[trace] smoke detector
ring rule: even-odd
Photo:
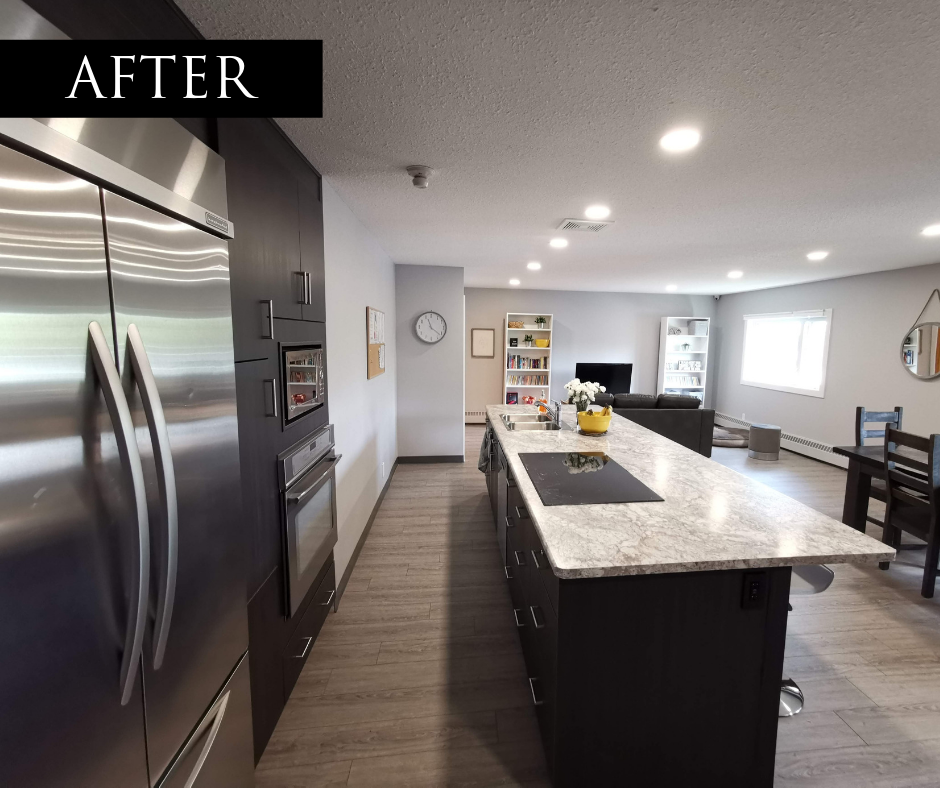
[[[557,228],[558,230],[573,231],[582,231],[597,232],[614,223],[613,221],[599,220],[588,220],[569,218],[563,220]]]
[[[424,189],[428,188],[428,182],[434,171],[431,167],[424,165],[411,165],[405,169],[412,178],[412,182],[415,187],[420,189]]]

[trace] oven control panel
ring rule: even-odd
[[[285,488],[332,449],[334,442],[332,425],[328,425],[314,435],[310,436],[279,456],[282,488]]]

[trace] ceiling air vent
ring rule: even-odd
[[[563,220],[557,229],[569,231],[582,231],[597,232],[614,223],[611,221],[586,220],[570,218]]]

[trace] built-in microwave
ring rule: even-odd
[[[325,362],[325,349],[321,343],[299,345],[281,343],[283,379],[284,383],[282,388],[284,425],[291,424],[312,411],[324,405],[326,401]]]

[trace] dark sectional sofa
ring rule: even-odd
[[[611,405],[615,413],[670,439],[707,457],[711,457],[715,410],[701,408],[702,403],[696,397],[664,394],[658,396],[641,394],[597,394],[594,405],[603,406]]]

